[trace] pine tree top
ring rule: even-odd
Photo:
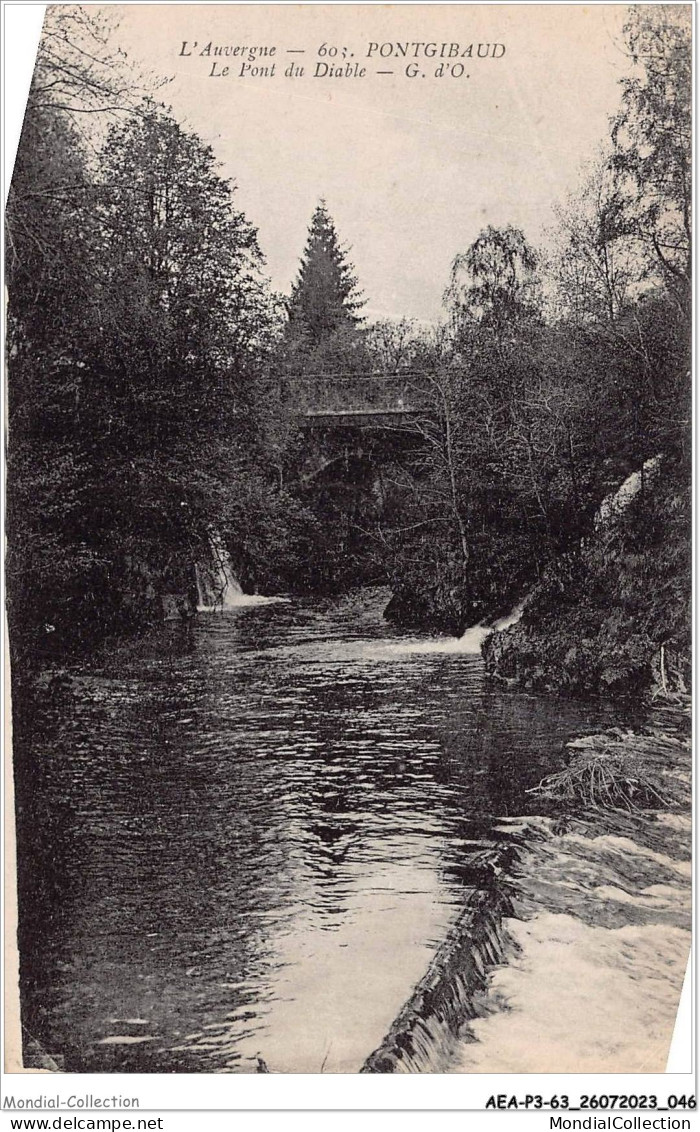
[[[347,248],[341,245],[332,219],[327,209],[325,201],[321,200],[313,213],[297,279],[293,287],[289,302],[290,328],[309,336],[314,343],[322,342],[340,329],[355,327],[362,319],[358,312],[365,303],[358,289],[354,268],[347,258]]]

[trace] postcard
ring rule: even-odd
[[[6,591],[12,722],[7,827],[16,831],[16,914],[5,940],[17,972],[5,1063],[17,1095],[32,1080],[49,1111],[66,1075],[120,1075],[116,1108],[128,1117],[127,1075],[289,1075],[380,1075],[494,1076],[480,1108],[519,1108],[520,1094],[497,1083],[510,1075],[593,1074],[612,1108],[609,1075],[665,1074],[691,944],[691,5],[679,4],[137,4],[47,6],[6,207],[7,365]],[[693,1098],[666,1086],[648,1105],[685,1113]],[[552,1079],[543,1108],[584,1107]],[[101,1094],[89,1085],[72,1106],[98,1110]]]

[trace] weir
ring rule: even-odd
[[[485,872],[494,879],[487,888],[475,888],[470,891],[463,911],[380,1045],[367,1059],[360,1073],[398,1073],[443,1072],[449,1070],[458,1041],[469,1040],[465,1031],[469,1020],[480,1015],[479,998],[486,990],[489,970],[505,958],[507,938],[502,919],[512,914],[511,901],[496,877],[515,852],[512,845],[495,845],[480,853]]]

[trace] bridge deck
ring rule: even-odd
[[[300,413],[299,417],[307,427],[320,427],[332,425],[343,427],[365,428],[378,427],[384,428],[415,424],[416,420],[426,414],[424,409],[410,408],[369,408],[347,409],[327,409],[307,410]]]
[[[417,421],[419,415],[431,415],[431,406],[434,402],[430,377],[424,373],[403,371],[395,373],[356,373],[334,374],[328,373],[285,375],[279,377],[279,398],[306,427],[339,426],[358,428],[372,427],[395,428],[406,427]]]

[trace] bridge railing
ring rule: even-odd
[[[364,412],[418,411],[430,408],[432,400],[432,386],[426,375],[406,373],[365,374],[308,374],[279,377],[280,399],[298,413],[309,414]]]

